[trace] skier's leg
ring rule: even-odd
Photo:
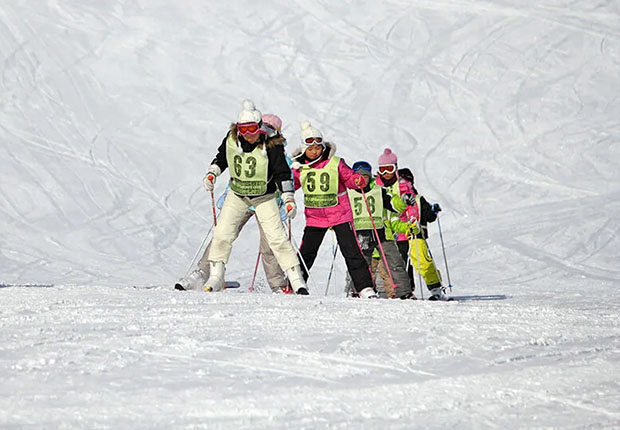
[[[406,266],[406,270],[410,281],[411,291],[413,292],[415,291],[414,272],[413,266],[409,260],[409,264],[407,264],[409,259],[409,240],[403,240],[396,242],[403,261]]]
[[[441,282],[441,273],[436,267],[429,249],[428,245],[424,239],[415,239],[419,241],[418,245],[419,245],[421,255],[420,260],[421,260],[420,265],[421,272],[427,285],[427,287],[431,294],[428,299],[432,301],[449,301],[453,299],[445,294],[445,290]]]
[[[305,281],[307,280],[309,275],[306,270],[306,268],[310,270],[314,262],[323,239],[328,229],[329,228],[306,226],[303,234],[299,252],[299,258],[304,261],[301,265]]]
[[[374,257],[374,254],[371,259],[370,266],[371,272],[371,276],[376,287],[378,283],[376,278],[380,259]]]
[[[377,262],[378,272],[384,286],[388,286],[389,287],[391,283],[389,274],[386,269],[382,258],[380,257],[374,259],[378,261]]]
[[[417,246],[420,254],[420,261],[416,265],[416,269],[419,263],[420,272],[429,290],[441,286],[441,276],[439,270],[436,269],[434,262],[430,254],[426,240],[417,238],[413,240],[417,242]],[[416,246],[416,242],[411,247],[413,248]],[[412,255],[416,253],[412,249]]]
[[[368,266],[371,267],[372,263],[372,257],[374,249],[376,242],[373,231],[369,230],[359,230],[355,232],[363,256],[366,261]],[[346,279],[346,285],[345,289],[347,296],[351,296],[355,291],[354,284],[350,274],[347,270]],[[371,277],[374,282],[374,274],[371,268]]]
[[[344,223],[332,227],[336,235],[339,246],[354,284],[356,292],[359,293],[366,288],[371,288],[374,292],[374,286],[370,272],[369,265],[363,255],[356,237],[350,223]]]
[[[412,246],[411,257],[415,267],[424,277],[425,282],[431,294],[428,300],[435,300],[444,301],[451,300],[445,293],[444,289],[441,284],[441,274],[436,268],[433,260],[425,240],[415,238]],[[416,246],[420,254],[419,263],[417,260],[414,249]]]
[[[262,227],[265,238],[280,266],[285,272],[294,291],[299,294],[307,294],[307,289],[295,251],[288,238],[280,217],[280,211],[276,199],[275,194],[269,194],[252,200],[258,222]]]
[[[412,295],[409,278],[405,270],[401,255],[396,244],[391,240],[385,240],[382,244],[386,260],[392,275],[393,281],[396,286],[393,294],[399,298],[410,298]]]
[[[207,279],[209,275],[209,269],[208,256],[209,250],[211,246],[212,240],[211,240],[204,251],[203,255],[199,261],[198,266],[206,275]],[[247,222],[251,217],[253,215],[253,211],[248,208],[245,214],[245,218],[240,220],[237,230],[236,236],[238,236],[240,232]]]
[[[286,276],[279,265],[275,256],[268,243],[260,223],[258,224],[260,236],[260,244],[259,248],[261,256],[263,268],[268,283],[273,293],[274,292],[280,292],[282,288],[287,286]]]
[[[207,245],[207,246],[203,254],[198,263],[198,267],[208,276],[209,275],[208,270],[209,272],[208,254],[212,243],[212,238]]]
[[[232,248],[232,244],[237,237],[240,230],[240,226],[243,222],[247,222],[247,211],[250,205],[245,200],[230,191],[227,195],[218,219],[218,223],[214,230],[214,236],[209,250],[207,259],[209,264],[209,270],[210,274],[204,288],[207,291],[218,291],[222,289],[224,284],[224,279],[225,265],[228,261]]]

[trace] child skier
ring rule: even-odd
[[[335,231],[338,244],[346,263],[356,291],[361,298],[377,298],[369,268],[362,254],[352,227],[353,218],[346,189],[364,188],[367,181],[363,176],[352,171],[345,161],[335,156],[336,148],[334,144],[323,140],[322,132],[311,125],[309,121],[301,123],[301,134],[302,146],[293,156],[293,169],[295,189],[302,188],[304,196],[306,224],[300,248],[300,258],[306,267],[302,267],[304,279],[308,278],[307,270],[312,267],[325,234],[330,227]]]
[[[403,262],[391,231],[387,222],[392,215],[398,216],[407,208],[407,204],[403,202],[399,195],[391,195],[386,188],[378,186],[372,176],[372,167],[367,161],[356,161],[352,167],[353,171],[364,176],[368,183],[363,191],[366,195],[367,207],[360,190],[348,190],[352,211],[355,231],[363,254],[369,266],[372,266],[372,259],[373,253],[377,248],[382,249],[389,268],[388,277],[392,282],[384,282],[384,287],[387,297],[391,298],[396,297],[403,299],[415,299]],[[381,244],[380,248],[377,239],[377,235]]]
[[[267,241],[279,264],[286,274],[295,293],[304,295],[308,293],[296,254],[288,239],[282,223],[276,197],[277,191],[281,194],[287,216],[292,219],[296,213],[293,184],[290,169],[286,161],[282,137],[269,137],[263,123],[261,112],[257,110],[251,100],[245,100],[236,123],[232,124],[203,180],[208,191],[212,191],[217,177],[229,166],[230,176],[229,184],[232,191],[228,193],[219,216],[212,243],[207,258],[209,269],[209,276],[204,286],[204,291],[218,291],[223,288],[225,267],[232,249],[232,243],[236,239],[249,208],[254,207],[255,214]]]
[[[259,253],[267,281],[273,293],[292,292],[288,286],[287,279],[267,241],[260,222],[258,225],[260,237]],[[202,256],[198,264],[198,268],[175,285],[175,288],[179,290],[191,290],[202,289],[209,276],[209,270],[208,255],[211,244],[209,243]],[[262,118],[268,138],[277,139],[282,138],[284,147],[287,142],[281,134],[282,121],[277,115],[269,114],[263,114]],[[248,208],[238,227],[237,236],[243,227],[251,218],[254,214],[254,206]],[[280,210],[280,218],[285,222],[288,218],[282,200],[279,196],[277,199]],[[222,208],[226,197],[230,189],[228,185],[225,191],[218,200],[216,206],[220,209]]]
[[[414,179],[413,175],[408,168],[398,170],[402,190],[404,189],[403,197],[411,206],[401,216],[399,220],[393,219],[393,223],[399,223],[408,222],[413,228],[416,224],[420,228],[410,229],[405,233],[399,226],[394,227],[395,231],[401,231],[396,235],[397,245],[401,253],[402,258],[406,261],[409,255],[411,263],[422,276],[431,294],[428,300],[441,301],[450,300],[441,284],[441,275],[435,264],[427,244],[428,232],[427,224],[437,219],[437,214],[441,209],[438,203],[430,205],[425,198],[418,193],[413,183]],[[410,274],[413,278],[413,269]]]
[[[415,291],[414,271],[413,267],[410,263],[409,256],[409,239],[405,231],[402,233],[395,233],[395,240],[406,266],[407,273],[409,277],[412,291]],[[399,189],[401,196],[406,194],[415,195],[413,185],[413,175],[408,167],[397,170],[398,177]],[[409,223],[409,219],[413,219],[417,218],[417,207],[414,213],[414,206],[408,206],[406,211],[401,214],[398,220],[394,219],[390,220],[394,222],[404,222]]]

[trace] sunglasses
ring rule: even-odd
[[[380,175],[391,174],[395,173],[396,169],[396,165],[392,165],[394,164],[390,165],[378,166],[378,171]]]
[[[259,124],[255,122],[249,122],[251,123],[247,123],[237,124],[237,129],[239,134],[244,135],[251,134],[255,134],[261,131],[261,128]]]
[[[311,144],[315,142],[318,144],[321,144],[323,140],[321,137],[309,137],[305,139],[305,143],[307,144]]]

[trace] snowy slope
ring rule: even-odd
[[[128,428],[285,428],[614,428],[620,426],[620,330],[617,323],[620,300],[620,172],[620,3],[613,0],[476,1],[464,0],[354,2],[300,1],[236,2],[97,1],[4,1],[0,6],[0,284],[55,284],[55,288],[0,288],[0,427]],[[277,297],[265,294],[178,294],[168,288],[141,288],[172,283],[184,273],[212,222],[210,202],[200,182],[218,144],[247,96],[263,111],[281,115],[291,151],[298,145],[298,122],[310,118],[349,163],[363,158],[375,164],[382,149],[389,145],[415,174],[417,186],[430,201],[439,201],[454,293],[464,300],[448,304],[354,301],[343,297],[344,264],[340,256],[330,296],[323,298],[332,242],[328,235],[312,275],[312,297]],[[253,220],[242,234],[228,268],[229,277],[250,282],[257,251],[257,230]],[[430,246],[443,267],[437,231],[433,225]],[[301,240],[302,215],[292,223],[296,239]]]

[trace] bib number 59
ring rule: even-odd
[[[306,176],[306,186],[308,191],[312,192],[316,191],[317,184],[316,183],[316,178],[317,172],[313,171],[309,171]],[[330,179],[330,175],[326,172],[322,172],[319,177],[319,190],[326,193],[329,189]]]

